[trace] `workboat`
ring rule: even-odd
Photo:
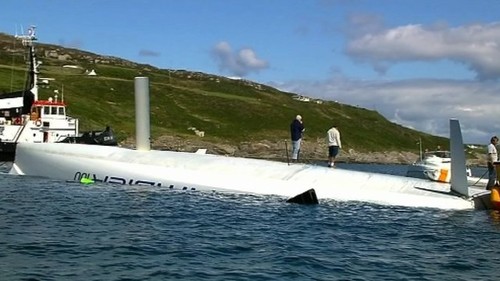
[[[89,139],[88,143],[117,145],[111,131],[111,139],[108,133],[105,143],[99,141],[105,139],[100,137],[87,138],[85,133],[80,134],[79,129],[79,122],[77,118],[70,117],[66,114],[67,104],[56,95],[47,99],[39,99],[39,89],[38,85],[39,66],[41,62],[37,60],[34,42],[37,40],[34,25],[28,29],[28,34],[20,36],[16,35],[16,39],[20,40],[24,49],[27,51],[27,77],[24,90],[0,94],[0,161],[13,161],[15,156],[16,146],[20,143],[51,143],[65,141],[70,141],[82,143]]]
[[[408,166],[406,176],[427,179],[434,181],[448,183],[451,181],[451,155],[450,151],[442,150],[438,150],[434,151],[426,151],[419,160]],[[473,176],[470,167],[466,167],[466,172],[468,184],[484,188],[486,186],[488,179],[486,178]]]
[[[149,90],[147,77],[137,77],[135,81],[136,143],[135,149],[66,143],[20,143],[10,174],[36,176],[87,183],[92,182],[106,183],[116,185],[140,185],[145,188],[190,191],[273,195],[285,198],[287,202],[318,204],[320,200],[349,201],[366,202],[375,204],[446,209],[493,209],[495,205],[492,195],[493,191],[468,186],[465,171],[465,156],[459,122],[455,119],[450,120],[450,145],[453,156],[451,166],[454,172],[450,183],[443,183],[424,179],[348,170],[339,168],[333,169],[324,166],[296,163],[291,164],[282,162],[207,154],[205,151],[191,152],[161,151],[150,149]]]

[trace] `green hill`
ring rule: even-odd
[[[289,138],[289,125],[296,114],[302,114],[306,128],[305,139],[319,145],[324,142],[326,131],[335,123],[341,131],[344,151],[355,150],[359,152],[402,151],[418,153],[418,139],[422,140],[424,147],[433,148],[439,145],[443,148],[448,148],[448,139],[416,131],[391,122],[375,111],[329,101],[312,100],[308,102],[299,101],[296,94],[283,92],[271,87],[245,80],[234,80],[220,76],[184,70],[159,69],[153,66],[140,64],[113,57],[105,56],[59,46],[37,43],[37,56],[42,63],[40,77],[47,77],[56,79],[41,85],[40,98],[46,98],[54,95],[54,89],[59,91],[59,99],[64,98],[68,105],[68,115],[79,118],[81,130],[97,129],[109,125],[115,130],[120,141],[125,141],[135,135],[134,104],[134,77],[145,76],[150,78],[151,126],[152,142],[166,136],[176,136],[187,141],[201,139],[193,133],[194,128],[205,133],[203,141],[237,146],[245,142],[282,143]],[[25,54],[21,45],[11,36],[0,34],[0,93],[23,89],[25,74]],[[94,69],[98,76],[86,76],[86,71]],[[70,65],[78,68],[63,67]]]

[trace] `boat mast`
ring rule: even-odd
[[[22,45],[29,48],[30,68],[30,76],[32,79],[31,83],[32,83],[30,91],[33,93],[35,102],[38,98],[38,87],[37,83],[38,79],[38,68],[39,64],[36,59],[36,55],[34,46],[33,42],[37,40],[35,33],[36,26],[32,25],[28,30],[28,35],[15,35],[16,38],[21,40]]]
[[[419,138],[419,142],[418,140],[419,148],[419,156],[421,162],[423,159],[422,145],[422,141],[420,137]]]

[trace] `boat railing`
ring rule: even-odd
[[[16,133],[14,137],[14,142],[16,143],[18,142],[21,135],[29,121],[29,118],[23,118],[26,116],[23,116],[22,119],[22,124]]]
[[[448,158],[452,157],[451,156],[449,151],[429,151],[424,153],[424,158],[431,157]]]

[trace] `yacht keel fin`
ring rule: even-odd
[[[466,160],[465,156],[463,140],[459,121],[456,119],[450,119],[450,137],[451,159],[451,190],[456,192],[466,197],[470,196],[467,182],[466,165]]]
[[[314,189],[310,189],[306,191],[293,197],[288,199],[286,202],[288,203],[307,204],[317,204],[319,203],[317,198],[316,193]]]

